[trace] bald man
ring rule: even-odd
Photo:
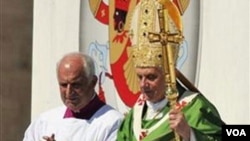
[[[48,141],[111,141],[116,139],[116,134],[120,124],[123,118],[123,114],[120,113],[110,106],[101,101],[95,91],[95,87],[97,80],[95,73],[95,69],[93,59],[89,56],[85,54],[76,52],[67,54],[58,62],[57,69],[57,75],[59,86],[61,98],[64,105],[60,107],[53,109],[41,114],[35,121],[30,124],[25,133],[23,141],[39,141],[43,140]]]

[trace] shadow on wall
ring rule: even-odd
[[[32,52],[32,35],[33,13],[33,0],[4,0],[1,3],[1,18],[0,22],[1,26],[1,36],[0,41],[1,45],[0,52],[0,95],[0,141],[18,141],[22,140],[24,132],[30,122],[31,104],[31,74]]]

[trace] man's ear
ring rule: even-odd
[[[96,84],[98,79],[96,75],[95,74],[92,78],[90,85],[93,87],[95,87]]]

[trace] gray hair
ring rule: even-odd
[[[92,57],[86,54],[79,52],[70,52],[72,53],[68,53],[63,56],[59,61],[57,64],[57,74],[58,72],[59,66],[63,59],[69,57],[80,57],[82,59],[83,65],[83,69],[85,74],[87,78],[91,81],[93,77],[95,74],[95,68],[94,61]]]

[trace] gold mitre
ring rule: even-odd
[[[165,22],[164,26],[169,40],[166,45],[173,47],[174,53],[174,59],[176,60],[178,56],[179,46],[181,44],[172,42],[172,40],[175,41],[174,37],[169,36],[178,33],[182,33],[182,26],[181,17],[177,7],[171,0],[140,0],[140,1],[135,8],[130,25],[130,35],[132,46],[132,57],[135,67],[162,67],[163,63],[163,57],[162,50],[163,44],[159,41],[150,42],[149,37],[149,33],[157,33],[160,37],[160,29],[159,16],[158,9],[163,8],[165,13],[164,16]]]

